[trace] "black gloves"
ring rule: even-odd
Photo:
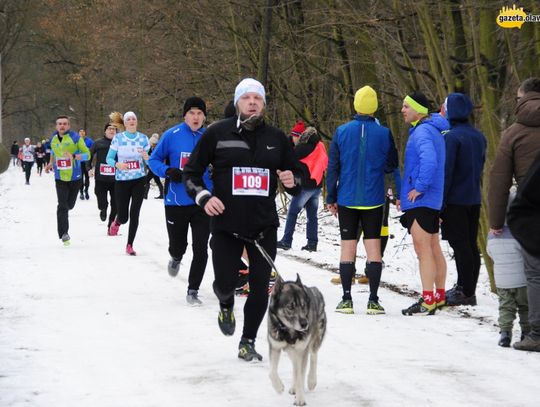
[[[181,183],[182,181],[182,172],[179,168],[175,168],[171,167],[166,170],[166,174],[169,179],[173,182],[177,183]]]

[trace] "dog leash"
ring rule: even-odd
[[[259,244],[258,239],[252,239],[242,236],[236,233],[233,233],[233,236],[248,243],[253,244],[259,251],[263,257],[269,264],[272,267],[276,274],[276,278],[279,274],[280,275],[276,267],[274,262],[271,257],[261,245]],[[261,232],[259,236],[259,239],[262,239],[264,236],[262,232]]]

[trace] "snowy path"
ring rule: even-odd
[[[22,171],[12,168],[0,176],[0,406],[213,406],[292,406],[293,396],[275,394],[268,378],[266,320],[261,327],[256,347],[265,357],[262,363],[248,364],[235,358],[241,329],[243,299],[237,299],[237,333],[231,338],[222,336],[217,326],[217,301],[211,291],[212,271],[210,263],[201,290],[204,305],[196,309],[185,305],[186,272],[191,256],[189,247],[178,278],[172,280],[167,273],[167,242],[162,201],[148,199],[143,205],[139,230],[134,246],[139,255],[135,258],[124,255],[125,236],[109,238],[99,217],[94,194],[89,201],[78,201],[70,215],[72,246],[64,249],[56,236],[56,200],[53,177],[32,175],[31,186],[25,186]],[[338,262],[337,231],[334,218],[322,219],[320,251],[312,255],[294,249],[277,258],[277,267],[288,280],[298,272],[307,285],[316,285],[323,292],[327,305],[328,333],[320,353],[318,387],[305,395],[309,406],[411,406],[421,404],[436,406],[538,406],[538,384],[540,377],[540,355],[497,347],[496,298],[488,291],[487,278],[483,272],[478,294],[479,306],[466,310],[476,318],[463,318],[457,310],[443,312],[434,317],[403,317],[399,311],[413,302],[411,298],[383,289],[380,294],[388,315],[366,316],[367,286],[353,285],[356,315],[348,316],[332,312],[341,295],[340,288],[329,283],[330,271],[294,260],[292,255],[333,266]],[[418,291],[419,280],[412,249],[402,245],[403,230],[394,227],[396,235],[388,250],[383,280]],[[287,389],[293,373],[286,355],[280,365],[280,374]],[[295,236],[294,248],[305,243],[300,229]],[[448,285],[456,278],[451,274]]]

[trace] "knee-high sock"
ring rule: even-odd
[[[341,262],[339,266],[341,282],[343,290],[343,300],[352,300],[351,292],[352,280],[354,276],[355,272],[355,266],[354,262]]]
[[[378,301],[378,290],[380,283],[382,271],[382,262],[367,262],[366,267],[366,274],[369,280],[370,292],[369,301]]]

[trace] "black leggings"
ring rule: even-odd
[[[28,183],[30,179],[31,171],[32,168],[34,163],[33,161],[31,162],[23,161],[23,170],[24,168],[26,182]]]
[[[80,189],[80,193],[83,194],[83,191],[87,193],[89,188],[90,182],[87,163],[85,161],[81,161],[81,177],[82,181]]]
[[[118,224],[124,224],[130,221],[129,225],[128,244],[133,245],[138,227],[140,210],[142,205],[144,192],[145,180],[145,176],[134,180],[122,181],[115,181],[115,192],[118,212],[116,220]]]
[[[238,238],[229,233],[219,231],[212,234],[211,246],[215,280],[213,286],[221,306],[229,308],[234,305],[234,295],[238,277],[238,260],[241,256],[245,245],[250,260],[249,275],[249,284],[250,290],[244,308],[244,317],[243,338],[255,339],[260,325],[264,317],[268,302],[268,287],[271,271],[271,267],[254,245]],[[264,238],[258,242],[274,260],[276,255],[277,230],[274,226],[264,231]]]
[[[209,224],[209,216],[205,213],[203,209],[196,205],[191,205],[187,206],[165,206],[166,223],[169,239],[169,252],[171,256],[177,260],[181,260],[186,250],[188,243],[188,230],[191,225],[193,258],[192,258],[188,281],[188,289],[198,290],[203,278],[208,259],[208,241],[210,233]]]
[[[37,173],[40,175],[42,174],[43,166],[43,162],[44,164],[43,158],[36,158],[37,169]]]
[[[79,188],[80,188],[81,180],[67,181],[55,180],[58,204],[57,207],[57,229],[59,238],[69,231],[69,221],[68,214],[69,210],[73,209],[75,205]]]
[[[115,193],[115,187],[116,183],[114,181],[112,182],[103,181],[96,179],[95,182],[95,187],[94,191],[97,198],[98,210],[107,210],[109,202],[108,201],[108,192],[110,195],[110,199],[111,211],[109,216],[108,225],[109,228],[112,222],[116,216],[117,212],[116,198]]]

